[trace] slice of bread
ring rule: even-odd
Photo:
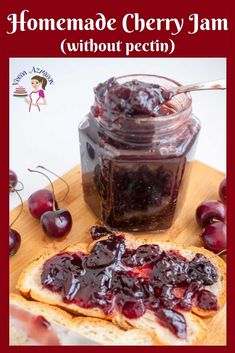
[[[117,311],[113,311],[110,315],[106,315],[100,308],[86,309],[82,308],[75,304],[68,304],[64,303],[60,294],[51,291],[41,285],[40,277],[42,270],[43,263],[56,253],[50,253],[42,256],[36,260],[23,271],[18,280],[18,288],[23,296],[63,308],[72,313],[78,315],[83,315],[101,318],[112,321],[116,324],[125,329],[134,328],[144,328],[153,332],[159,344],[178,345],[190,345],[202,342],[206,334],[206,328],[203,322],[198,316],[209,316],[214,315],[217,311],[202,310],[197,307],[193,307],[192,312],[183,312],[187,325],[188,330],[186,339],[179,339],[165,327],[158,323],[153,313],[147,310],[143,316],[134,320],[129,320]],[[218,302],[220,307],[224,306],[225,298],[226,272],[225,263],[221,258],[207,250],[195,247],[186,247],[168,242],[156,242],[162,249],[167,251],[172,250],[179,251],[181,255],[190,260],[198,253],[205,255],[217,269],[219,276],[218,282],[207,288],[217,296]],[[135,236],[128,235],[125,238],[127,248],[134,249],[141,245],[154,242],[150,239],[139,239]],[[70,246],[63,251],[79,252],[89,253],[96,242],[90,244],[83,243]]]
[[[131,329],[127,331],[119,328],[108,321],[89,317],[74,317],[68,313],[61,309],[47,304],[34,301],[29,301],[14,293],[10,293],[10,345],[43,345],[43,341],[41,339],[42,333],[40,332],[40,337],[38,342],[35,337],[30,335],[30,329],[28,325],[33,325],[33,320],[42,315],[51,325],[50,329],[54,331],[59,339],[59,345],[81,345],[80,335],[87,339],[96,341],[98,345],[148,345],[150,346],[156,344],[156,340],[153,334],[141,329]],[[25,312],[30,314],[30,319],[26,325],[17,319],[14,314],[14,310],[21,314],[24,316]],[[45,344],[49,342],[44,340]]]

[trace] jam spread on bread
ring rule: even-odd
[[[187,338],[187,324],[183,313],[195,305],[204,310],[218,310],[217,297],[207,288],[217,282],[218,274],[214,265],[203,254],[197,254],[189,261],[177,251],[164,251],[159,245],[153,244],[142,245],[135,249],[127,249],[124,236],[111,234],[105,239],[97,241],[89,254],[78,252],[68,252],[60,253],[45,261],[41,275],[41,284],[51,291],[61,293],[64,302],[76,304],[85,309],[99,308],[109,315],[116,310],[123,314],[127,319],[136,319],[142,316],[147,309],[154,313],[158,322],[167,327],[179,338]]]

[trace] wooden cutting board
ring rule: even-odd
[[[50,250],[59,250],[74,242],[90,242],[91,238],[89,234],[89,230],[91,226],[97,223],[97,219],[85,204],[83,199],[80,168],[77,166],[62,177],[70,184],[70,192],[65,201],[60,204],[60,207],[65,207],[71,212],[73,219],[73,227],[69,235],[64,240],[52,240],[45,236],[38,221],[29,214],[26,203],[23,212],[19,220],[15,223],[14,228],[21,234],[22,238],[21,246],[18,252],[14,257],[10,257],[10,291],[16,291],[16,283],[20,273],[33,259]],[[223,178],[224,174],[200,162],[196,161],[193,163],[189,187],[184,205],[179,215],[171,229],[165,233],[159,234],[139,234],[135,236],[139,237],[150,238],[154,240],[171,241],[188,245],[202,246],[200,238],[201,231],[200,227],[196,224],[194,216],[196,207],[205,200],[218,198],[218,188],[219,184]],[[214,318],[205,320],[209,328],[209,334],[204,344],[211,345],[226,345],[226,308],[224,307]],[[62,181],[58,179],[54,183],[57,199],[63,198],[65,187]],[[10,219],[13,220],[18,213],[19,209],[17,206],[10,214]]]

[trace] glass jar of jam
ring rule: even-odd
[[[101,221],[109,228],[134,232],[163,231],[168,230],[182,205],[188,181],[190,168],[200,127],[200,122],[192,113],[192,101],[189,94],[181,94],[171,97],[169,89],[180,84],[165,77],[153,75],[129,75],[116,78],[112,78],[94,88],[95,100],[90,112],[80,124],[79,129],[83,190],[85,202]]]

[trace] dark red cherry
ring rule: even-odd
[[[224,222],[226,218],[226,209],[225,205],[221,202],[216,200],[209,200],[204,202],[199,205],[196,211],[196,219],[198,223],[200,226],[205,227],[209,224],[213,223],[217,221],[221,221]]]
[[[42,169],[49,172],[63,181],[67,188],[65,195],[63,199],[57,202],[55,195],[54,188],[53,184],[50,178],[44,172],[37,170],[27,169],[31,172],[35,172],[41,174],[49,180],[52,190],[52,191],[45,189],[40,190],[31,195],[28,201],[29,209],[32,215],[37,218],[40,218],[41,224],[43,229],[46,234],[52,237],[59,238],[63,237],[69,233],[72,227],[72,219],[71,215],[69,211],[65,209],[59,209],[58,202],[63,201],[69,193],[69,186],[67,182],[62,178],[53,172],[46,168],[42,166],[37,166],[37,168]]]
[[[217,253],[222,251],[226,249],[227,247],[226,225],[226,224],[222,222],[217,222],[206,226],[202,234],[202,238],[205,246],[208,249]]]
[[[227,200],[226,184],[226,178],[224,178],[219,187],[219,194],[220,198],[222,201],[222,202],[226,204]]]
[[[71,215],[69,211],[65,209],[61,209],[57,210],[44,212],[41,217],[41,221],[42,227],[45,233],[51,237],[60,238],[68,234],[70,231],[72,227],[72,219]]]
[[[21,237],[19,233],[15,230],[11,228],[9,230],[9,254],[10,256],[14,256],[17,252],[21,244]]]
[[[18,180],[17,176],[15,172],[11,170],[9,170],[9,190],[12,191],[13,191],[15,187],[17,184]]]
[[[48,211],[52,211],[54,207],[54,199],[52,191],[51,191],[47,189],[42,189],[35,192],[29,197],[28,202],[28,207],[29,211],[34,218],[40,219],[43,213],[47,212]]]

